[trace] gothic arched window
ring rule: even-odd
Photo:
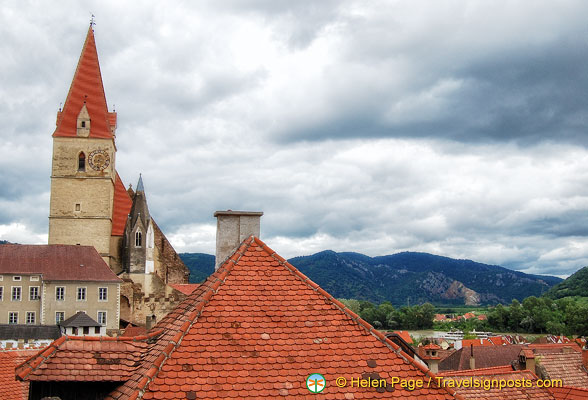
[[[78,158],[78,171],[85,171],[86,167],[86,163],[85,160],[86,158],[84,152],[80,152]]]
[[[135,234],[135,246],[137,247],[141,247],[142,245],[142,234],[140,230],[137,230]]]

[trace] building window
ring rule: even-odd
[[[94,333],[96,334],[100,334],[100,327],[95,327],[94,329]]]
[[[137,230],[135,234],[135,246],[137,247],[141,247],[142,245],[142,235],[141,231]]]
[[[0,286],[0,301],[3,301],[3,286]]]
[[[37,286],[32,286],[30,287],[29,288],[29,299],[32,300],[39,300],[39,287]]]
[[[84,335],[88,335],[89,333],[89,327],[85,326],[87,327],[83,327],[83,333]]]
[[[18,312],[9,312],[8,323],[11,324],[18,324]]]
[[[18,312],[9,312],[8,323],[11,324],[18,324]]]
[[[34,312],[26,312],[26,324],[33,325],[31,324],[35,324],[36,317],[36,313]]]
[[[31,276],[30,279],[30,281],[39,281],[39,276]]]
[[[80,212],[81,210],[81,203],[76,203],[75,206],[75,210],[76,212]]]
[[[13,281],[21,281],[22,279],[22,277],[20,276],[13,276]]]
[[[107,288],[105,287],[100,287],[99,289],[99,293],[98,300],[101,301],[107,301]]]
[[[102,325],[106,325],[107,321],[107,315],[106,311],[98,311],[97,317],[98,315],[98,320],[97,322]]]
[[[12,287],[12,301],[20,301],[21,299],[21,292],[22,290],[20,286],[14,286],[16,287]]]
[[[56,300],[61,301],[65,300],[65,287],[56,287]]]
[[[86,127],[86,121],[81,121],[81,127],[84,128]]]
[[[86,167],[85,164],[85,156],[84,152],[80,152],[78,159],[78,171],[85,171]]]
[[[55,317],[56,325],[57,325],[64,321],[64,312],[62,311],[58,311],[55,313]]]
[[[86,288],[84,287],[78,287],[77,290],[77,300],[80,301],[85,301],[86,299]]]

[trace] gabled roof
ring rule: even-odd
[[[0,246],[0,274],[39,274],[47,281],[86,281],[109,282],[123,282],[111,270],[98,253],[93,246],[63,245],[19,245],[8,244]]]
[[[300,398],[310,395],[304,380],[314,371],[326,377],[327,389],[318,397],[328,399],[354,394],[356,399],[383,398],[445,399],[454,398],[453,390],[434,386],[410,391],[397,386],[391,395],[386,389],[348,387],[340,388],[334,384],[338,376],[382,378],[389,381],[393,377],[428,381],[435,376],[393,343],[301,273],[257,238],[251,237],[243,242],[237,251],[184,301],[158,323],[154,329],[162,333],[153,339],[141,356],[142,361],[130,374],[127,380],[109,395],[109,399],[209,398],[242,399],[255,397],[259,399]],[[43,361],[33,360],[31,367],[41,370]],[[18,376],[29,379],[23,365]],[[51,360],[57,356],[48,351]]]
[[[581,353],[572,350],[572,352],[550,353],[544,353],[539,355],[535,352],[535,361],[539,360],[537,368],[539,368],[546,379],[562,379],[564,386],[573,387],[588,388],[588,373],[583,366]]]
[[[122,181],[117,171],[114,192],[113,210],[112,227],[112,236],[123,236],[129,213],[130,213],[133,202]]]
[[[69,318],[59,324],[61,326],[66,328],[71,327],[100,327],[101,325],[89,316],[84,312],[80,311],[75,314]]]
[[[384,336],[311,281],[257,238],[251,237],[244,242],[233,256],[227,260],[200,289],[189,297],[200,299],[168,347],[152,365],[153,374],[149,374],[139,382],[136,389],[146,399],[184,397],[190,390],[198,398],[242,399],[248,397],[275,399],[284,396],[298,398],[310,394],[305,383],[306,377],[313,371],[321,373],[329,386],[324,398],[337,398],[348,392],[357,392],[363,398],[388,397],[388,394],[362,388],[338,388],[334,383],[338,376],[360,376],[364,374],[389,380],[398,376],[415,379],[428,379],[432,374]],[[453,398],[449,391],[437,388],[422,389],[411,392],[396,388],[395,395],[405,398]]]
[[[0,351],[0,399],[21,400],[27,400],[29,393],[29,382],[16,381],[15,376],[15,367],[24,361],[29,357],[35,354],[39,350],[11,350],[7,351]]]
[[[116,114],[108,112],[107,104],[103,86],[93,30],[90,26],[66,100],[62,111],[58,112],[56,127],[53,137],[77,137],[77,117],[85,103],[90,117],[90,137],[112,139],[113,135],[113,130],[116,124]]]
[[[520,352],[523,347],[522,345],[505,345],[503,346],[478,346],[474,347],[475,366],[478,368],[483,368],[499,366],[510,365],[513,361],[517,360]],[[463,348],[454,352],[439,363],[439,371],[454,370],[468,370],[470,365],[470,347]]]

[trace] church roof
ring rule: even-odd
[[[54,137],[77,137],[77,118],[84,104],[86,105],[90,118],[90,137],[111,139],[116,122],[116,113],[108,111],[100,69],[93,30],[90,26],[68,94],[62,111],[58,113]]]
[[[114,192],[113,210],[112,227],[112,236],[123,236],[128,217],[130,213],[133,202],[126,189],[117,171]]]
[[[104,261],[93,246],[63,245],[28,245],[7,244],[0,246],[0,274],[37,274],[42,275],[44,281],[86,281],[109,282],[122,282]]]

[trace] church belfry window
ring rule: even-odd
[[[84,152],[80,152],[78,158],[78,171],[85,171],[86,167],[86,158]]]
[[[142,234],[140,230],[137,230],[135,234],[135,246],[137,247],[141,247],[142,245]]]

